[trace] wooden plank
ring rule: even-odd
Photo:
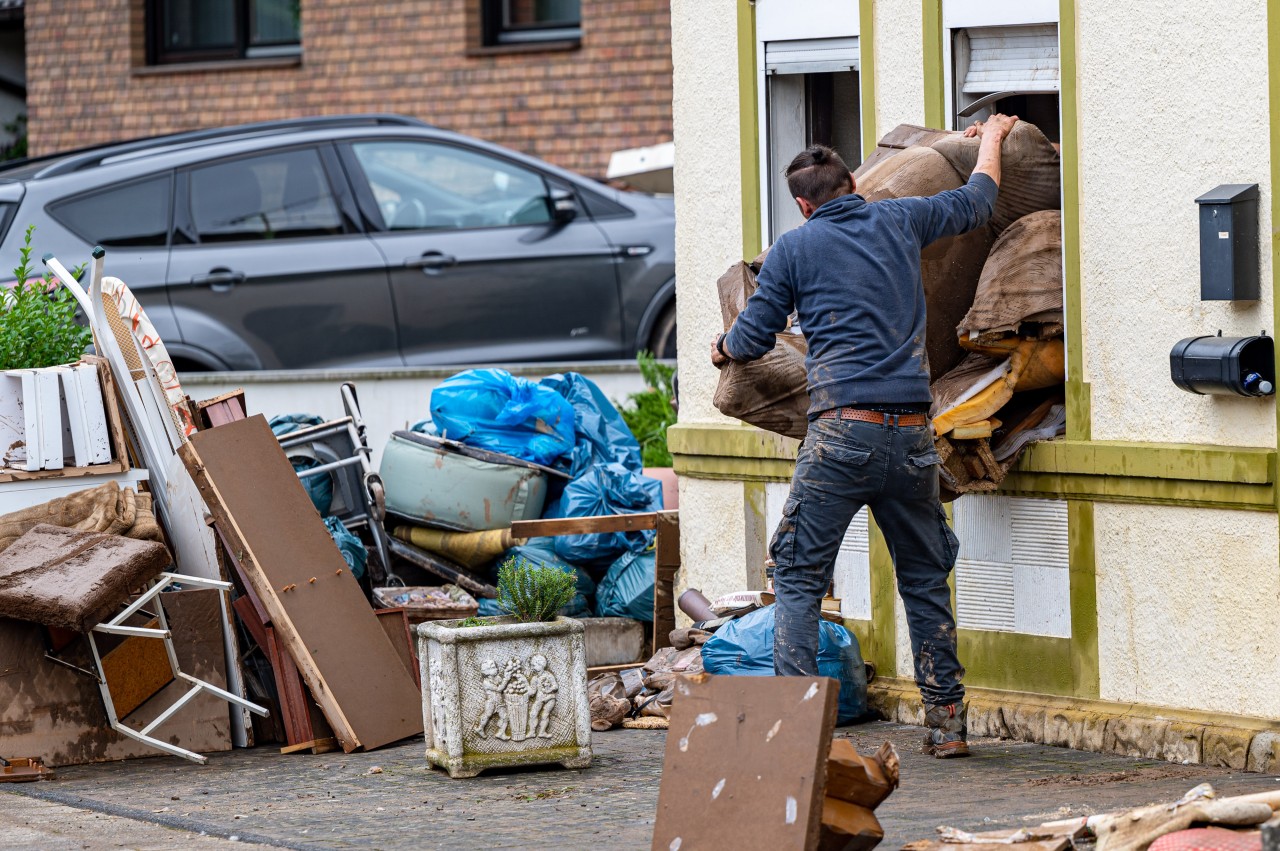
[[[231,422],[237,421],[246,417],[247,408],[243,389],[237,389],[210,399],[195,403],[196,415],[195,421],[201,429],[216,427]]]
[[[703,674],[678,680],[670,719],[652,847],[655,851],[672,849],[735,848],[811,849],[817,846],[823,806],[827,758],[836,717],[837,683],[829,678],[712,676]]]
[[[55,469],[31,471],[17,470],[6,468],[0,474],[0,483],[19,481],[88,477],[119,474],[128,471],[129,465],[117,460],[111,462],[83,467],[63,467]],[[86,488],[95,486],[98,482],[86,481],[82,486]]]
[[[282,650],[273,627],[264,627],[266,642],[264,648],[272,665],[286,733],[286,740],[291,745],[312,740],[314,736],[307,704],[307,698],[297,669],[288,653]]]
[[[346,752],[382,746],[422,732],[421,700],[418,692],[320,518],[264,418],[259,415],[194,434],[179,450],[205,501],[268,614],[277,634]]]
[[[652,652],[656,653],[659,649],[670,646],[669,635],[676,627],[675,579],[681,564],[679,518],[677,511],[664,511],[657,514],[657,534],[655,544],[655,581]]]
[[[657,528],[658,512],[645,513],[517,521],[512,522],[511,529],[513,537],[524,538],[648,530]]]
[[[129,470],[129,444],[126,437],[118,388],[106,358],[98,356],[84,356],[81,361],[96,365],[102,390],[113,455],[116,461],[122,464],[122,470]]]
[[[420,688],[419,669],[413,645],[413,640],[406,610],[401,607],[374,610],[388,638],[399,654],[402,662]]]

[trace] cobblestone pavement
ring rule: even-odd
[[[411,741],[367,754],[281,755],[272,747],[212,756],[205,767],[166,757],[59,769],[59,780],[9,789],[50,802],[140,821],[135,847],[164,847],[165,828],[294,848],[447,848],[451,849],[649,847],[665,743],[663,732],[620,730],[594,736],[595,761],[590,769],[497,772],[458,782],[426,767],[420,741]],[[922,730],[886,722],[841,729],[864,752],[892,739],[902,757],[903,786],[879,808],[888,850],[931,835],[938,824],[977,829],[1040,823],[1047,819],[1123,808],[1178,797],[1196,783],[1210,781],[1224,794],[1277,788],[1278,778],[1081,752],[1022,743],[977,740],[970,759],[941,761],[917,753]],[[85,847],[119,847],[129,833],[117,831],[106,844]]]

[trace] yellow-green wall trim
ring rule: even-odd
[[[862,139],[862,153],[864,160],[875,150],[879,137],[876,118],[875,57],[875,15],[874,0],[859,0],[859,64],[860,100]]]
[[[744,259],[752,259],[761,253],[762,215],[760,200],[760,166],[755,21],[755,6],[750,0],[738,0],[737,23],[739,75],[740,155],[742,206],[742,238]]]
[[[942,0],[922,0],[924,109],[925,123],[928,127],[946,129],[944,53],[942,17]]]

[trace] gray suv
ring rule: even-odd
[[[54,253],[68,266],[87,260],[94,244],[107,248],[106,272],[125,281],[142,302],[180,370],[231,370],[455,364],[633,357],[639,348],[674,357],[674,208],[670,199],[620,192],[527,156],[397,115],[364,115],[292,120],[177,134],[24,160],[0,169],[0,269],[17,264],[25,227],[34,223],[34,254]]]

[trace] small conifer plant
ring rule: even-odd
[[[572,600],[576,592],[577,577],[572,573],[543,565],[535,565],[527,559],[512,557],[507,559],[500,565],[498,573],[498,605],[522,622],[541,622],[554,620],[558,611]]]

